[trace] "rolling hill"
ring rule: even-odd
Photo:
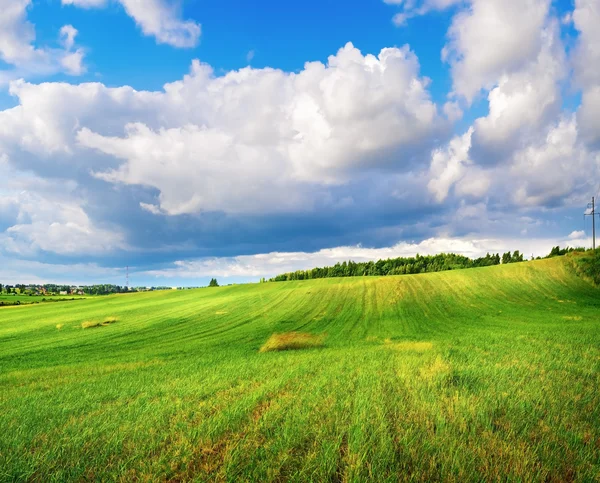
[[[576,274],[570,257],[432,274],[269,283],[194,290],[116,295],[67,303],[0,308],[0,480],[60,481],[76,480],[147,481],[153,480],[352,481],[474,481],[504,479],[534,481],[598,480],[600,476],[600,290]],[[303,350],[260,351],[275,333],[319,341]]]

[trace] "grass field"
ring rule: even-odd
[[[210,289],[118,295],[76,302],[0,308],[0,481],[44,481],[91,480],[120,481],[282,481],[485,481],[600,481],[600,291],[573,273],[566,257],[497,267],[398,277],[337,279],[247,285]],[[269,351],[291,338],[301,350]]]

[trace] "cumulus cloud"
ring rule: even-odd
[[[0,197],[3,201],[0,205],[0,218],[4,214],[11,214],[8,218],[12,220],[6,230],[0,233],[1,252],[14,255],[29,256],[41,251],[63,255],[98,254],[126,248],[123,237],[118,230],[98,227],[89,217],[82,207],[85,203],[77,194],[77,184],[70,180],[62,180],[56,184],[29,173],[25,173],[14,170],[5,162],[0,167]]]
[[[445,147],[434,152],[431,160],[429,189],[438,202],[445,201],[454,186],[456,197],[491,198],[496,203],[521,207],[553,207],[563,205],[573,206],[581,203],[589,191],[595,190],[594,182],[600,174],[600,154],[589,151],[579,137],[576,116],[562,116],[540,132],[541,138],[532,141],[519,149],[511,156],[498,165],[480,165],[474,162],[470,155],[472,146],[471,141],[476,128],[471,128],[463,137],[456,137]]]
[[[72,25],[64,25],[59,32],[59,40],[63,46],[63,49],[35,46],[35,27],[27,19],[27,11],[31,6],[31,0],[0,0],[0,8],[3,12],[0,16],[0,59],[11,67],[0,70],[0,86],[16,78],[33,76],[50,75],[63,71],[71,75],[79,75],[84,72],[83,62],[84,52],[81,48],[73,51],[77,31]]]
[[[514,182],[514,199],[517,204],[527,206],[554,205],[569,202],[569,198],[573,196],[576,203],[580,202],[582,195],[586,198],[585,187],[593,189],[593,181],[600,173],[600,156],[589,152],[585,148],[578,140],[577,122],[575,116],[568,118],[562,118],[555,124],[551,126],[544,139],[535,142],[515,155],[511,168],[511,172]]]
[[[470,128],[464,135],[453,138],[446,147],[433,151],[429,173],[430,179],[428,186],[429,190],[438,202],[443,202],[448,196],[452,187],[456,185],[456,191],[459,196],[469,196],[475,198],[481,198],[487,193],[490,183],[489,175],[473,165],[469,153],[474,129]]]
[[[197,46],[201,33],[201,26],[193,20],[182,20],[179,3],[167,0],[114,0],[122,5],[126,12],[136,23],[146,36],[153,36],[159,44],[166,44],[180,48],[188,48]],[[108,4],[108,0],[62,0],[62,5],[72,5],[84,8],[102,8]]]
[[[70,85],[58,83],[36,85],[20,82],[11,84],[11,93],[19,98],[19,106],[0,113],[0,149],[19,157],[24,152],[34,154],[39,160],[68,159],[87,166],[99,179],[122,185],[140,185],[158,190],[157,205],[148,211],[177,214],[217,211],[236,213],[260,213],[310,210],[323,187],[345,183],[357,174],[384,169],[402,173],[411,170],[418,161],[417,154],[427,152],[443,124],[427,90],[428,80],[419,76],[419,62],[407,47],[382,50],[378,56],[362,54],[349,43],[325,63],[309,62],[299,74],[279,70],[246,68],[217,78],[209,66],[195,61],[189,74],[182,80],[166,85],[163,92],[140,92],[130,88],[108,88],[101,84]]]
[[[539,51],[529,62],[513,72],[502,74],[494,88],[488,94],[489,112],[487,116],[477,119],[474,124],[475,128],[473,139],[475,153],[473,155],[479,162],[488,163],[501,160],[503,156],[509,156],[519,147],[536,140],[543,135],[540,131],[546,128],[548,124],[558,117],[562,106],[561,81],[566,77],[567,71],[564,48],[560,40],[557,22],[553,22],[541,31],[542,44]]]
[[[459,200],[466,198],[486,199],[495,204],[520,208],[572,206],[582,202],[582,193],[587,189],[594,189],[591,180],[598,176],[600,167],[598,155],[589,147],[590,135],[598,121],[584,102],[576,117],[563,111],[562,89],[569,72],[565,49],[561,41],[559,21],[549,12],[549,2],[545,0],[512,1],[472,0],[470,8],[455,15],[449,33],[449,41],[444,53],[451,65],[454,84],[454,94],[470,101],[482,90],[488,90],[489,114],[477,119],[465,135],[455,137],[445,146],[433,152],[431,157],[429,189],[438,202],[445,202],[452,193]],[[579,25],[577,9],[573,16],[582,33],[575,55],[590,62],[597,51],[594,47],[595,32],[579,12]],[[598,70],[590,66],[587,71],[580,66],[582,85],[588,85]],[[589,11],[592,1],[578,3],[578,8]],[[584,96],[594,97],[594,85],[584,90]]]
[[[60,30],[60,37],[64,47],[68,50],[71,50],[74,44],[76,35],[79,33],[72,25],[64,25]]]
[[[454,17],[448,33],[449,41],[443,51],[443,58],[450,63],[453,79],[454,91],[469,102],[483,89],[492,89],[501,77],[519,70],[526,64],[536,57],[544,41],[544,29],[548,16],[550,0],[470,0],[469,8],[461,11]]]
[[[573,61],[575,69],[575,77],[577,85],[582,89],[582,101],[578,113],[579,122],[581,127],[582,135],[587,143],[596,149],[600,148],[600,117],[598,113],[600,109],[600,70],[598,66],[600,62],[600,31],[598,27],[600,23],[600,0],[577,0],[575,9],[572,16],[575,26],[579,32],[579,38],[574,54]]]

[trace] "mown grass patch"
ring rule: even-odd
[[[260,349],[260,352],[265,352],[308,349],[322,347],[323,347],[325,336],[299,332],[287,332],[289,333],[273,334]]]
[[[86,321],[81,324],[81,328],[85,329],[103,327],[107,326],[114,323],[118,322],[118,318],[114,317],[107,317],[102,320],[92,321]]]

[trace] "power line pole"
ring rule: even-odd
[[[596,241],[595,220],[595,216],[600,215],[600,213],[596,213],[595,210],[595,197],[592,197],[592,201],[588,205],[588,209],[591,209],[590,213],[585,213],[584,216],[591,216],[592,218],[593,243],[593,249],[595,252],[596,246]]]

